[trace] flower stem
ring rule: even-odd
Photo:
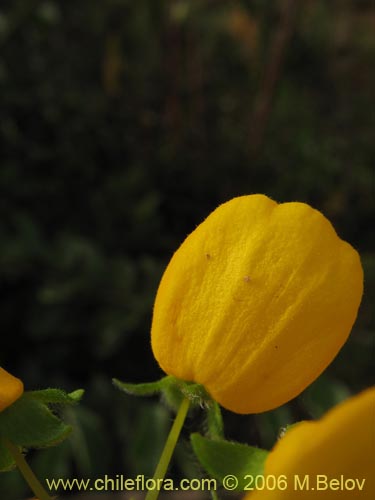
[[[166,473],[174,450],[188,411],[190,403],[189,399],[184,398],[181,403],[174,422],[167,439],[161,456],[153,477],[156,484],[156,488],[147,492],[146,500],[157,500],[160,491],[159,490],[160,480],[164,479]]]
[[[7,439],[3,438],[3,442],[10,453],[13,457],[20,472],[28,484],[35,495],[39,500],[53,500],[46,491],[27,463],[23,455],[16,445]]]

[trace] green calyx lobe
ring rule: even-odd
[[[218,438],[223,437],[223,424],[220,407],[217,402],[213,400],[203,385],[192,382],[187,382],[172,376],[166,376],[157,381],[149,383],[131,384],[122,382],[117,379],[113,379],[113,383],[118,389],[131,395],[140,396],[151,396],[160,394],[169,407],[171,407],[176,412],[180,406],[183,399],[187,398],[190,402],[190,408],[199,407],[206,412],[206,419],[207,435],[212,438]]]
[[[129,394],[137,396],[151,396],[157,394],[161,394],[165,399],[168,405],[174,409],[178,408],[183,398],[187,398],[192,406],[199,406],[202,408],[207,408],[211,406],[213,401],[203,385],[192,382],[187,382],[172,376],[166,376],[157,381],[149,383],[132,384],[122,382],[117,379],[112,379],[115,387]]]

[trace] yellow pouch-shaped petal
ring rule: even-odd
[[[272,409],[295,397],[319,375],[333,359],[346,340],[356,317],[363,290],[363,272],[358,254],[350,245],[339,238],[330,223],[321,213],[302,203],[278,204],[264,195],[250,195],[233,199],[219,207],[189,235],[173,256],[162,278],[155,302],[151,335],[152,347],[155,357],[165,372],[178,378],[202,384],[215,400],[227,409],[240,413],[257,413]]]
[[[2,411],[16,401],[23,393],[24,388],[22,381],[12,375],[2,368],[0,366],[0,411]]]
[[[375,388],[371,388],[337,406],[325,415],[321,420],[314,422],[302,422],[291,429],[279,441],[269,455],[266,461],[264,474],[278,478],[285,477],[285,481],[279,480],[283,490],[278,488],[258,491],[245,497],[250,500],[291,500],[318,499],[322,500],[341,499],[358,499],[369,500],[375,498]]]

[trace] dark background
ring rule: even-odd
[[[95,477],[120,473],[130,477],[152,473],[172,417],[156,399],[139,399],[121,394],[110,385],[112,376],[129,382],[152,381],[162,376],[150,350],[149,334],[153,302],[160,277],[170,257],[185,236],[217,205],[237,195],[263,192],[280,202],[297,200],[311,203],[330,219],[340,235],[360,251],[365,271],[365,297],[351,338],[325,374],[297,399],[277,410],[256,416],[238,416],[225,411],[226,437],[270,448],[281,426],[303,418],[317,417],[338,401],[373,383],[374,331],[370,306],[374,301],[375,272],[373,219],[374,171],[375,6],[373,1],[321,1],[117,0],[43,1],[2,0],[0,7],[0,289],[1,366],[23,379],[28,390],[58,386],[68,391],[83,387],[87,391],[80,407],[65,412],[65,419],[75,427],[74,438],[54,449],[29,454],[40,477]],[[196,478],[198,473],[187,445],[189,431],[196,430],[203,415],[197,414],[189,421],[171,473]],[[0,475],[0,495],[19,499],[27,492],[17,472]]]

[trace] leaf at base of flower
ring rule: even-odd
[[[238,479],[238,486],[235,490],[242,491],[251,481],[251,476],[263,475],[264,463],[268,454],[265,450],[239,443],[227,441],[223,439],[211,439],[204,437],[198,433],[191,434],[191,441],[194,452],[201,464],[209,475],[221,482],[225,476],[232,475]]]

